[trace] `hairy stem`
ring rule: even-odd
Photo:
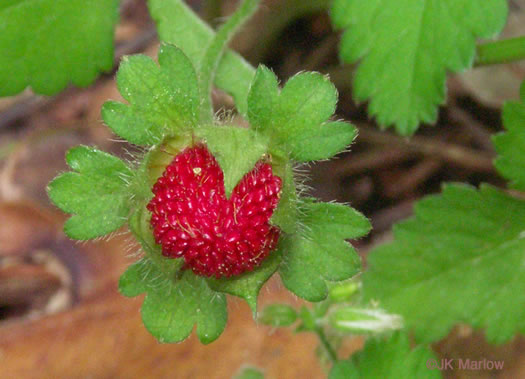
[[[228,20],[225,24],[221,26],[210,43],[202,60],[200,70],[200,88],[203,99],[200,109],[200,116],[202,124],[213,120],[213,109],[211,99],[211,94],[212,86],[219,63],[226,49],[228,43],[235,33],[253,14],[257,8],[260,0],[244,0],[243,2],[235,12]]]
[[[338,362],[337,361],[337,354],[334,348],[328,340],[322,328],[320,327],[316,327],[314,331],[318,337],[321,344],[327,353],[332,363]]]
[[[525,59],[525,36],[519,37],[481,44],[477,48],[477,56],[474,65],[479,66],[507,63]]]

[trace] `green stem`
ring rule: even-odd
[[[324,348],[328,354],[332,363],[334,363],[338,361],[337,355],[335,350],[328,340],[326,336],[322,327],[316,327],[314,331],[317,335],[319,339],[321,344]]]
[[[525,36],[519,37],[481,44],[477,48],[477,57],[474,66],[480,66],[507,63],[520,60],[525,59]]]
[[[212,86],[219,63],[226,49],[228,43],[238,29],[247,21],[257,8],[260,0],[244,0],[243,2],[235,12],[228,20],[225,24],[220,27],[215,36],[210,43],[202,60],[200,70],[200,85],[201,95],[203,99],[200,109],[200,115],[201,123],[205,123],[212,122],[213,118],[213,110],[211,98],[211,94]]]

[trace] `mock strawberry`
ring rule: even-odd
[[[279,201],[282,182],[278,176],[273,175],[272,167],[267,163],[259,162],[252,171],[245,175],[234,189],[229,200],[225,195],[223,173],[215,158],[203,144],[185,149],[175,157],[153,187],[154,196],[146,208],[152,213],[151,222],[156,242],[162,246],[163,256],[185,259],[186,266],[191,268],[196,274],[205,276],[228,277],[249,271],[260,264],[276,246],[279,236],[280,230],[268,223]]]

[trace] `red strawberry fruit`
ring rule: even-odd
[[[246,174],[233,190],[231,197],[227,199],[225,195],[223,173],[215,158],[203,144],[187,148],[176,156],[153,187],[154,196],[146,208],[152,213],[151,222],[156,242],[162,246],[162,252],[164,256],[175,258],[183,257],[187,267],[191,268],[196,274],[205,276],[228,277],[249,271],[260,264],[276,246],[280,232],[278,228],[268,223],[279,201],[282,182],[278,176],[273,175],[272,168],[268,163],[259,162],[252,171]]]

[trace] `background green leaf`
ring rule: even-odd
[[[296,295],[309,301],[320,301],[326,298],[328,291],[326,281],[340,281],[349,278],[357,273],[360,267],[360,259],[353,248],[345,239],[360,237],[367,233],[370,229],[370,222],[358,212],[349,207],[342,205],[330,203],[316,203],[309,201],[302,205],[300,221],[304,229],[303,234],[282,237],[282,249],[283,261],[280,267],[279,272],[285,286]]]
[[[485,328],[487,340],[498,343],[509,341],[516,332],[525,333],[525,248],[525,240],[523,236],[525,228],[525,202],[511,197],[501,191],[485,184],[478,190],[465,185],[447,185],[441,194],[423,199],[415,206],[415,217],[399,224],[394,229],[395,242],[375,248],[367,257],[368,269],[363,276],[363,286],[366,299],[379,301],[381,307],[392,313],[402,314],[407,327],[413,330],[418,340],[431,342],[443,338],[456,323],[463,322],[478,328]]]
[[[200,102],[197,78],[195,71],[190,61],[178,47],[163,44],[159,52],[159,66],[149,57],[142,55],[129,56],[124,58],[117,74],[117,82],[120,93],[131,105],[127,105],[112,101],[105,103],[102,110],[102,116],[105,122],[116,134],[132,143],[139,145],[152,145],[161,141],[164,136],[181,134],[196,126],[198,119],[198,111]]]
[[[369,338],[363,350],[353,355],[351,359],[343,361],[339,361],[333,366],[328,379],[379,378],[441,378],[440,372],[437,368],[431,369],[427,366],[427,362],[434,362],[439,363],[434,355],[428,348],[421,346],[411,349],[408,337],[402,333],[396,333],[386,340]]]
[[[113,41],[114,27],[118,19],[118,0],[4,0],[0,5],[0,96],[14,95],[30,85],[36,93],[51,95],[61,91],[70,82],[79,86],[87,86],[96,78],[101,71],[109,71],[113,65]]]
[[[48,189],[49,196],[53,203],[66,212],[74,214],[65,224],[64,230],[69,237],[74,239],[85,240],[105,235],[117,229],[127,221],[130,209],[129,202],[130,196],[127,185],[132,173],[129,167],[118,158],[96,149],[84,146],[80,146],[70,150],[66,157],[67,162],[74,171],[65,173],[57,177],[49,184]]]
[[[444,102],[445,92],[446,71],[458,72],[473,66],[476,37],[491,37],[498,33],[505,24],[507,12],[507,2],[503,0],[371,0],[334,0],[331,12],[332,21],[336,28],[345,29],[340,46],[340,57],[345,62],[361,61],[354,77],[354,96],[359,101],[369,100],[369,114],[376,117],[379,124],[386,127],[394,123],[399,134],[409,135],[414,132],[420,122],[434,123],[437,115],[437,106]]]
[[[493,141],[495,148],[499,155],[494,163],[499,172],[506,178],[510,180],[510,187],[520,190],[525,191],[525,154],[522,153],[525,151],[525,84],[522,84],[521,91],[521,102],[506,102],[503,108],[503,121],[506,131],[494,136]]]

